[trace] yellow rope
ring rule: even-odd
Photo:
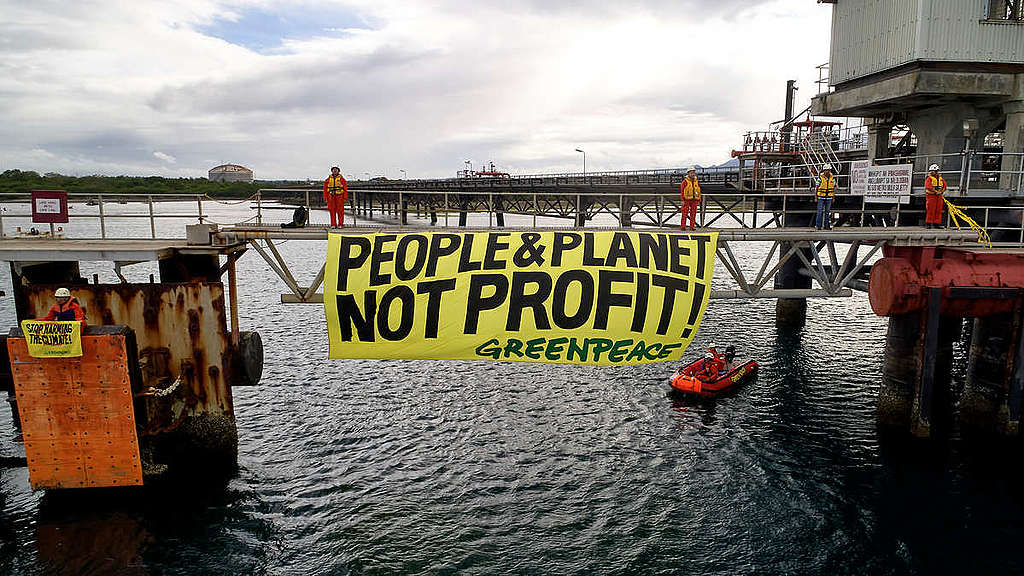
[[[244,220],[232,223],[218,222],[208,217],[203,218],[204,223],[209,223],[214,224],[218,226],[234,226],[247,223],[256,219],[258,215],[254,215]]]
[[[954,225],[960,230],[961,226],[959,221],[962,219],[970,228],[978,233],[978,241],[985,244],[990,248],[992,247],[991,239],[987,231],[974,220],[965,213],[962,207],[955,205],[943,196],[943,200],[948,210]]]
[[[251,201],[254,198],[259,194],[259,190],[247,198],[234,202],[222,201],[210,196],[207,192],[202,195],[209,200],[219,204],[226,205],[236,205]]]

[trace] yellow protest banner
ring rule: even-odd
[[[331,358],[442,359],[483,359],[600,365],[627,365],[679,359],[697,332],[710,296],[717,233],[694,234],[612,231],[555,231],[547,232],[519,232],[330,234],[324,281],[324,299]]]
[[[59,358],[82,357],[82,350],[81,331],[82,323],[78,321],[47,321],[23,320],[21,324],[30,356],[38,358]]]

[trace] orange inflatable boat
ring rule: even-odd
[[[695,376],[696,372],[701,368],[703,359],[699,359],[694,362],[682,368],[673,375],[670,384],[673,389],[685,393],[705,397],[713,397],[733,389],[752,379],[758,371],[758,363],[753,360],[735,363],[730,369],[721,371],[717,379],[710,381],[703,381]]]

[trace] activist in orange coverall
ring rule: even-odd
[[[696,176],[695,168],[690,168],[687,172],[687,176],[682,182],[680,186],[682,205],[682,213],[680,229],[686,229],[687,225],[687,221],[689,218],[689,230],[695,230],[696,226],[696,219],[697,211],[701,201],[701,188]]]
[[[932,164],[929,168],[929,174],[926,178],[925,182],[926,194],[926,219],[925,217],[926,228],[942,228],[943,196],[947,189],[947,185],[945,179],[938,173],[939,167],[937,164]]]
[[[340,168],[336,166],[331,168],[331,175],[324,181],[323,192],[323,197],[329,212],[332,227],[344,227],[344,208],[348,193],[346,179],[340,175]]]

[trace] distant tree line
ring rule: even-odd
[[[13,169],[0,173],[0,194],[11,193],[25,193],[37,189],[64,190],[75,193],[116,194],[204,194],[214,197],[248,197],[261,188],[301,186],[306,183],[297,181],[256,181],[252,183],[240,182],[212,182],[205,178],[168,178],[156,176],[141,177],[137,176],[69,176],[50,172],[41,175],[36,172]]]

